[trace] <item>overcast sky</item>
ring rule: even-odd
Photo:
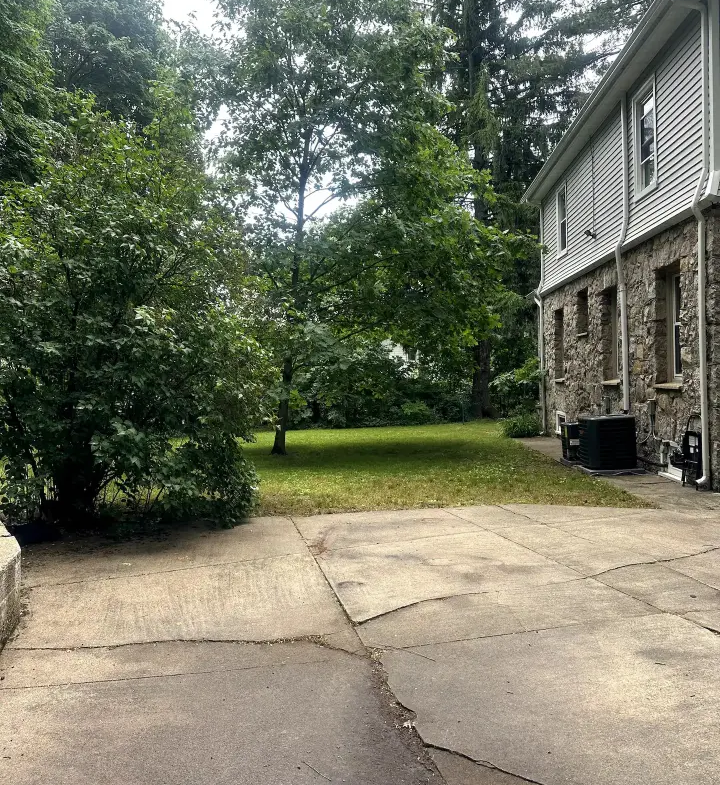
[[[213,20],[213,16],[214,4],[213,0],[164,0],[164,14],[165,18],[183,22],[187,21],[188,15],[193,12],[196,14],[196,24],[200,31],[207,33],[211,32],[211,27]]]

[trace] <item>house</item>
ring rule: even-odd
[[[560,423],[583,414],[630,412],[636,416],[638,455],[648,468],[675,475],[667,457],[680,443],[688,425],[701,433],[703,469],[698,485],[720,489],[720,0],[655,0],[623,49],[526,192],[525,200],[539,205],[543,249],[540,284],[534,297],[539,308],[539,355],[546,374],[541,387],[545,431],[559,430]]]

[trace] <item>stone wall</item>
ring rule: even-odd
[[[691,219],[661,233],[624,254],[628,304],[631,404],[639,432],[639,455],[651,461],[659,461],[660,441],[649,435],[648,399],[657,401],[656,433],[659,438],[680,442],[690,415],[700,412],[698,360],[697,287],[697,220]],[[621,358],[619,322],[619,307],[616,303],[617,276],[614,259],[545,296],[543,302],[545,322],[546,398],[549,431],[554,429],[556,411],[564,411],[568,419],[576,419],[578,415],[618,412],[622,409]],[[707,211],[707,269],[709,393],[710,403],[711,458],[714,488],[720,488],[720,241],[720,209]],[[674,274],[680,274],[681,298],[680,320],[682,379],[675,379],[668,357],[669,340],[668,327],[669,288]],[[556,338],[560,331],[564,335],[562,352]]]
[[[20,549],[15,538],[10,535],[4,527],[0,524],[0,650],[10,636],[19,620],[20,614]]]

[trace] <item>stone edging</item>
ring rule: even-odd
[[[15,538],[10,535],[0,523],[0,650],[14,630],[19,620],[20,614],[20,597],[21,561],[20,548]]]

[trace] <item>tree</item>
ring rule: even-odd
[[[51,114],[51,97],[50,93],[51,75],[48,56],[42,45],[45,28],[49,18],[49,7],[46,0],[4,0],[0,5],[0,183],[10,180],[31,180],[34,172],[33,161],[40,139],[50,131],[48,122]]]
[[[283,337],[278,350],[281,374],[277,428],[273,454],[285,454],[291,392],[296,374],[335,341],[359,334],[391,335],[412,345],[460,346],[467,338],[470,320],[481,328],[489,322],[484,303],[494,283],[493,255],[506,253],[509,238],[474,221],[461,202],[470,194],[485,194],[485,183],[455,146],[434,129],[448,108],[433,84],[444,63],[445,31],[423,21],[406,0],[338,0],[320,5],[312,0],[245,0],[220,3],[227,17],[225,47],[227,62],[222,88],[230,119],[220,143],[224,166],[252,217],[246,228],[252,272],[266,281],[273,314],[282,314]]]
[[[251,509],[255,484],[254,472],[245,464],[237,439],[248,438],[258,416],[263,352],[251,336],[243,293],[243,258],[232,222],[222,204],[213,199],[203,170],[191,161],[198,142],[193,120],[169,88],[159,88],[157,119],[139,136],[132,125],[93,111],[91,100],[69,96],[63,119],[68,129],[56,147],[48,151],[39,183],[11,188],[0,203],[0,452],[6,458],[0,486],[0,506],[13,520],[37,515],[64,526],[84,524],[117,499],[129,513],[147,513],[150,507],[172,514],[205,515],[233,522]]]
[[[160,78],[170,43],[167,34],[163,31],[161,7],[155,0],[56,0],[55,15],[47,33],[56,83],[59,88],[69,91],[80,90],[93,93],[99,108],[110,112],[113,117],[133,120],[141,129],[151,121],[151,83]]]
[[[588,4],[572,4],[562,0],[502,3],[497,0],[435,0],[432,17],[455,32],[455,60],[444,83],[448,96],[457,108],[445,131],[461,148],[470,150],[475,169],[491,171],[491,183],[500,197],[490,213],[484,201],[475,202],[476,218],[495,220],[507,228],[537,232],[536,212],[518,202],[589,93],[594,80],[617,52],[624,37],[632,30],[649,4],[649,0],[627,3],[616,0],[594,0]],[[495,356],[497,347],[517,338],[517,328],[526,334],[533,318],[531,307],[503,298],[495,304],[503,322],[512,323],[509,330],[500,327],[494,338],[478,341],[472,351],[473,409],[479,417],[487,411],[489,403],[488,387],[492,371],[509,371]],[[503,284],[512,291],[525,296],[539,278],[539,255],[503,269]],[[511,312],[503,309],[509,302],[514,302]],[[517,319],[524,313],[525,328]]]

